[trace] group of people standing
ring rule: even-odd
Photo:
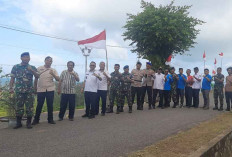
[[[84,93],[86,109],[83,118],[88,117],[90,120],[99,114],[99,106],[101,101],[101,115],[105,117],[105,113],[113,113],[116,99],[116,115],[124,111],[125,97],[129,108],[129,113],[132,113],[132,106],[136,98],[137,110],[143,110],[143,106],[146,93],[148,100],[148,109],[155,109],[158,101],[158,107],[163,109],[170,106],[171,100],[174,103],[173,108],[184,106],[184,98],[185,96],[186,107],[199,107],[199,94],[201,89],[204,100],[204,109],[209,109],[210,101],[209,95],[211,88],[211,82],[215,80],[214,91],[214,99],[215,105],[214,110],[223,110],[224,86],[224,76],[221,72],[221,68],[217,68],[217,74],[213,76],[209,75],[209,70],[204,68],[204,75],[200,75],[198,67],[194,67],[194,75],[191,75],[191,70],[187,68],[186,75],[183,72],[183,68],[179,68],[179,74],[175,74],[175,67],[163,70],[161,67],[154,71],[150,62],[146,62],[146,69],[141,69],[141,62],[136,62],[136,68],[129,72],[129,65],[123,67],[124,73],[119,72],[120,67],[119,63],[114,65],[114,71],[110,74],[105,68],[105,63],[101,61],[99,65],[100,69],[96,71],[96,63],[92,61],[89,66],[90,69],[86,72],[82,89],[80,91]],[[59,82],[57,91],[61,96],[59,117],[59,121],[63,120],[68,105],[69,107],[69,120],[73,122],[76,103],[75,96],[77,91],[76,84],[80,80],[78,75],[74,70],[75,63],[70,60],[67,64],[67,69],[62,72],[60,77],[55,69],[51,68],[52,62],[52,58],[49,56],[45,58],[45,65],[37,68],[29,64],[30,58],[30,54],[26,52],[20,55],[22,62],[14,66],[11,71],[10,92],[15,93],[16,99],[16,115],[17,123],[15,129],[22,127],[21,119],[24,114],[24,104],[26,111],[27,119],[26,126],[30,129],[34,125],[38,124],[43,106],[46,98],[48,114],[48,123],[55,124],[53,117],[53,106],[54,94],[56,90],[54,79]],[[232,67],[228,67],[227,71],[229,75],[226,78],[225,92],[228,112],[230,109],[230,101],[232,104]],[[34,98],[33,94],[37,94],[37,104],[35,116],[32,123]],[[106,107],[107,95],[109,95],[109,104],[108,108]],[[220,101],[220,108],[218,105],[218,97]],[[33,82],[33,75],[35,79]]]

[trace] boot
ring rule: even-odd
[[[32,125],[36,125],[39,124],[39,120],[38,120],[34,118],[33,123],[32,121]]]
[[[113,107],[111,105],[109,109],[106,113],[113,113]]]
[[[22,126],[22,122],[21,124],[22,117],[18,116],[16,118],[17,122],[15,127],[13,128],[16,129],[23,127]]]
[[[31,123],[32,117],[27,117],[27,120],[26,125],[28,129],[31,129],[32,128]]]
[[[120,110],[118,106],[117,109],[116,114],[119,114],[120,112]]]
[[[132,113],[132,106],[129,106],[129,113]]]

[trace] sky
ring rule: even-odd
[[[105,29],[107,34],[107,45],[129,47],[129,41],[124,41],[122,35],[125,30],[122,28],[126,23],[128,13],[136,14],[142,11],[140,7],[140,0],[92,0],[90,1],[82,0],[16,0],[12,1],[8,0],[0,0],[0,25],[8,26],[54,36],[76,40],[81,40],[92,37]],[[193,69],[197,65],[202,73],[204,66],[203,59],[203,52],[206,51],[206,65],[210,70],[211,74],[214,67],[214,60],[217,59],[217,66],[221,66],[221,59],[218,54],[224,52],[223,63],[223,70],[226,74],[225,68],[232,66],[232,53],[229,51],[232,50],[232,1],[204,0],[176,0],[174,5],[192,5],[190,10],[190,15],[207,23],[197,27],[201,31],[196,40],[197,44],[192,48],[183,56],[178,55],[173,57],[171,65],[177,69],[180,67]],[[66,69],[66,64],[69,60],[76,62],[75,70],[80,76],[82,81],[84,77],[85,67],[85,60],[76,42],[65,41],[28,34],[0,28],[0,65],[3,69],[4,74],[10,73],[12,65],[20,63],[20,54],[23,52],[30,52],[31,58],[30,64],[37,67],[44,64],[44,59],[47,55],[53,57],[53,67],[57,70],[59,74]],[[121,73],[124,65],[129,65],[131,70],[135,68],[135,64],[138,59],[136,54],[131,52],[131,48],[117,48],[107,47],[109,62],[109,72],[113,72],[113,65],[117,63],[121,65]],[[97,69],[100,61],[105,61],[105,51],[93,49],[88,59],[88,63],[94,60],[97,64]],[[154,0],[150,1],[157,6],[169,4],[172,0]],[[140,59],[143,64],[142,68],[145,68],[146,60]]]

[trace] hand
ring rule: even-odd
[[[54,75],[53,70],[51,70],[50,69],[49,74]]]
[[[107,77],[107,75],[104,71],[103,74],[104,75]]]
[[[171,79],[171,76],[169,76],[169,79]]]
[[[32,67],[30,65],[26,68],[30,71],[32,71]]]
[[[84,88],[81,88],[81,93],[85,92],[84,91]]]
[[[10,88],[9,91],[10,94],[13,94],[14,93],[14,89],[12,88]]]
[[[57,92],[58,92],[58,96],[59,95],[61,94],[61,90],[59,88]]]
[[[75,73],[73,71],[68,73],[72,74],[71,75],[75,76]]]

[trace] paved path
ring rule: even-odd
[[[59,122],[55,125],[51,125],[44,121],[30,130],[24,128],[16,130],[8,128],[0,128],[0,157],[15,157],[13,156],[22,157],[29,157],[33,156],[38,157],[85,157],[110,157],[125,156],[129,153],[143,148],[180,131],[185,130],[192,127],[200,122],[208,120],[223,112],[213,111],[211,104],[211,109],[206,111],[201,108],[196,109],[192,108],[178,108],[174,109],[170,108],[162,110],[163,109],[148,110],[147,105],[143,111],[138,111],[134,109],[132,114],[127,113],[128,109],[126,108],[124,113],[118,115],[114,114],[107,114],[105,117],[99,116],[92,120],[80,118],[84,111],[80,110],[76,112],[76,116],[73,122],[66,120]]]

